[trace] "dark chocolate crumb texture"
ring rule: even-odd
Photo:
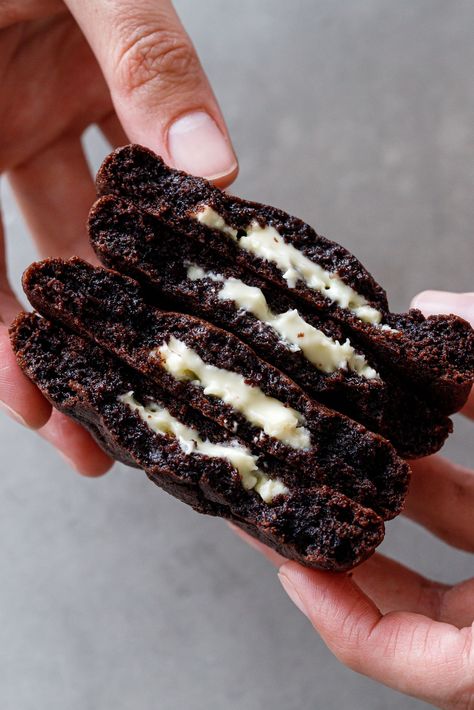
[[[453,427],[448,415],[458,410],[466,400],[474,378],[474,332],[467,323],[455,315],[425,317],[416,309],[404,314],[391,314],[385,293],[357,259],[340,246],[316,234],[308,225],[280,210],[227,195],[205,181],[171,169],[148,149],[133,145],[115,151],[104,162],[96,179],[100,198],[90,211],[89,228],[91,243],[103,264],[116,270],[97,268],[77,258],[67,261],[52,259],[34,264],[24,273],[23,285],[30,301],[40,314],[20,314],[11,327],[11,339],[19,364],[55,407],[85,426],[109,455],[129,465],[143,469],[154,483],[201,512],[227,518],[283,555],[314,567],[346,571],[367,558],[384,537],[384,522],[401,512],[408,485],[409,468],[402,458],[415,458],[438,450]]]
[[[339,571],[349,569],[369,556],[383,539],[385,523],[374,511],[363,507],[340,492],[325,486],[308,485],[308,481],[299,482],[289,474],[283,482],[284,471],[278,462],[252,453],[243,442],[174,397],[169,392],[122,364],[99,347],[34,314],[21,314],[11,326],[11,339],[19,364],[55,407],[85,426],[110,455],[128,465],[144,469],[152,481],[199,512],[220,516],[232,521],[286,557],[310,566]]]
[[[219,190],[206,181],[167,167],[161,159],[143,147],[132,145],[117,150],[104,161],[97,178],[98,194],[125,198],[150,215],[164,228],[181,234],[212,249],[217,261],[222,258],[256,274],[279,289],[291,299],[302,303],[342,324],[356,350],[360,347],[369,362],[372,358],[397,374],[441,413],[446,415],[458,410],[467,398],[474,377],[474,334],[469,324],[455,315],[425,317],[416,309],[404,314],[393,314],[389,310],[385,292],[354,256],[341,246],[322,237],[302,221],[276,208],[242,200]]]
[[[258,354],[287,374],[314,398],[328,406],[346,414],[389,439],[403,458],[416,458],[433,453],[441,447],[453,426],[449,419],[428,404],[372,353],[367,358],[362,348],[354,348],[344,325],[301,304],[296,304],[272,285],[255,274],[217,256],[212,248],[164,228],[154,219],[127,201],[107,195],[96,202],[90,214],[89,231],[91,242],[102,263],[123,273],[127,273],[152,289],[148,294],[149,299],[198,315],[234,333],[254,348]]]
[[[165,312],[148,304],[138,283],[127,277],[103,268],[96,268],[75,257],[69,261],[47,260],[30,266],[23,278],[25,291],[31,303],[41,314],[94,341],[170,393],[243,440],[254,449],[279,460],[308,485],[329,485],[388,519],[400,512],[407,487],[408,469],[388,441],[345,416],[318,404],[287,376],[258,357],[252,349],[230,333],[192,316],[173,312]]]

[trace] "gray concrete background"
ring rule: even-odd
[[[281,590],[274,571],[216,520],[202,518],[153,487],[142,474],[118,466],[100,481],[86,480],[72,473],[46,443],[2,417],[0,428],[2,467],[0,482],[0,710],[178,710],[342,709],[375,710],[422,706],[341,667]],[[474,200],[474,95],[472,83],[474,7],[470,0],[354,0],[294,0],[180,1],[176,5],[198,48],[226,115],[242,163],[236,193],[270,202],[299,215],[355,252],[384,284],[395,308],[405,308],[416,291],[429,287],[472,291]],[[451,550],[402,517],[389,525],[384,551],[430,576],[449,581],[472,575],[473,557]],[[13,282],[35,254],[7,190],[4,195]],[[446,451],[459,462],[470,462],[472,430],[462,420]],[[106,148],[92,131],[86,142],[95,166]]]

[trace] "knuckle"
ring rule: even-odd
[[[177,84],[191,87],[198,82],[200,73],[199,61],[191,44],[186,37],[171,30],[159,29],[154,29],[133,39],[120,53],[117,62],[117,70],[119,83],[126,93],[132,93],[152,83],[158,83],[163,91],[171,91]]]

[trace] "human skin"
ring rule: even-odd
[[[113,146],[136,141],[161,154],[169,164],[207,178],[224,188],[237,176],[238,166],[222,115],[191,43],[169,0],[0,0],[0,172],[7,174],[41,256],[67,257],[74,254],[95,261],[83,227],[95,195],[93,180],[82,149],[81,135],[90,124],[97,124]],[[19,369],[9,344],[8,324],[21,308],[8,283],[2,228],[0,223],[0,404],[9,414],[50,441],[78,472],[91,476],[103,474],[113,463],[84,430],[55,411]]]
[[[237,534],[262,553],[277,567],[280,582],[290,598],[311,623],[337,658],[348,667],[396,690],[449,710],[472,710],[474,706],[474,578],[450,586],[432,581],[392,559],[377,553],[350,573],[338,574],[308,569],[294,562],[290,562],[236,528]],[[412,478],[404,514],[452,546],[474,553],[474,471],[455,464],[437,455],[411,462]],[[457,313],[474,324],[474,294],[458,294],[430,291],[416,297],[413,304],[427,315],[437,313]],[[462,414],[474,420],[474,396],[472,392]]]
[[[139,142],[160,153],[170,165],[207,177],[223,188],[237,176],[237,163],[221,113],[191,44],[170,3],[164,0],[0,0],[0,170],[7,173],[41,255],[66,257],[74,254],[95,261],[84,233],[85,216],[96,194],[79,138],[87,126],[96,122],[113,146],[132,141]],[[249,539],[279,567],[279,577],[286,591],[341,661],[353,669],[401,691],[446,708],[474,708],[474,579],[452,586],[435,583],[381,555],[375,555],[351,574],[339,575],[305,569]],[[37,431],[55,446],[81,474],[95,476],[105,472],[112,463],[84,430],[52,408],[19,369],[9,345],[7,324],[20,308],[7,281],[5,252],[0,249],[0,349],[0,403],[16,419]],[[405,514],[454,546],[474,552],[474,473],[436,456],[412,464],[413,477]],[[474,322],[474,296],[431,292],[420,295],[416,304],[426,312],[456,312]],[[472,395],[463,413],[474,419],[474,399]]]

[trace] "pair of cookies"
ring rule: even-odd
[[[38,314],[21,314],[11,327],[12,341],[20,365],[58,409],[81,422],[114,458],[145,470],[152,480],[199,511],[225,517],[288,557],[312,566],[338,570],[349,569],[370,555],[383,538],[385,521],[400,513],[408,483],[408,467],[401,457],[413,458],[437,451],[452,428],[448,415],[461,407],[470,391],[474,372],[474,333],[468,324],[455,316],[424,317],[417,311],[399,315],[389,312],[384,291],[348,251],[316,234],[307,224],[273,208],[230,197],[205,181],[168,168],[155,154],[138,146],[126,146],[107,157],[96,178],[100,198],[91,210],[88,233],[101,262],[115,271],[94,267],[76,258],[69,261],[47,260],[31,266],[24,275],[24,289]]]

